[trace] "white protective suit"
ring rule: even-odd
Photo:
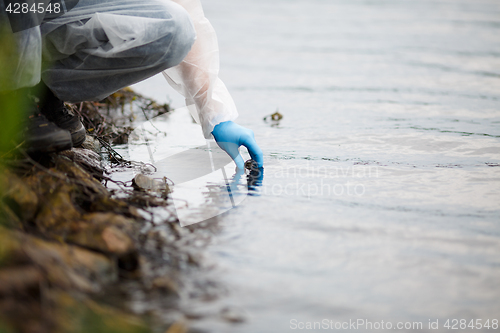
[[[205,17],[199,0],[80,0],[75,7],[61,16],[53,18],[45,18],[41,26],[14,33],[20,56],[17,66],[19,75],[12,88],[36,85],[40,78],[39,71],[43,63],[49,64],[41,73],[41,77],[47,86],[62,100],[76,102],[87,100],[100,100],[119,89],[145,79],[162,71],[168,82],[185,97],[188,106],[194,105],[197,111],[192,116],[201,124],[205,138],[210,138],[214,126],[224,121],[233,120],[237,117],[236,107],[224,84],[218,77],[219,65],[219,52],[215,31]]]
[[[191,50],[180,64],[163,72],[164,76],[171,85],[186,98],[186,105],[196,105],[197,114],[192,115],[202,127],[205,138],[210,138],[213,127],[222,122],[236,119],[238,115],[235,104],[224,83],[218,78],[219,68],[219,52],[216,34],[212,26],[205,16],[199,0],[173,0],[188,11],[194,24],[197,38]]]

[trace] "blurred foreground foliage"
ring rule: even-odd
[[[15,147],[14,139],[18,137],[26,105],[22,105],[23,101],[21,94],[18,94],[11,91],[12,79],[15,73],[17,53],[14,40],[11,34],[5,32],[10,28],[0,23],[0,62],[1,66],[0,75],[0,123],[3,127],[0,131],[0,158]]]

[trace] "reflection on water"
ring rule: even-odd
[[[205,140],[198,125],[193,124],[187,108],[179,108],[171,113],[160,116],[141,124],[134,130],[129,139],[128,145],[130,159],[152,164],[155,170],[151,175],[158,178],[167,177],[171,184],[170,203],[175,209],[177,217],[182,227],[202,222],[220,215],[240,205],[245,199],[247,195],[257,195],[263,179],[263,168],[258,168],[255,162],[249,164],[248,174],[245,178],[245,170],[235,168],[231,158],[212,140]],[[185,141],[173,135],[176,131],[191,139]],[[249,154],[243,154],[246,158]]]
[[[228,305],[246,309],[247,323],[231,326],[211,317],[192,323],[211,332],[282,332],[290,330],[291,319],[303,322],[328,320],[417,321],[439,320],[441,331],[446,319],[497,319],[500,312],[500,206],[500,4],[497,0],[417,1],[314,0],[284,1],[205,0],[205,10],[219,34],[221,49],[221,75],[240,110],[239,124],[253,129],[265,155],[265,176],[256,189],[241,176],[237,190],[249,191],[243,202],[212,221],[223,227],[207,251],[217,266],[211,273],[230,290],[227,296],[209,304],[188,304],[193,311]],[[169,146],[178,152],[205,144],[186,134],[184,126],[197,126],[172,114],[174,126],[166,132],[177,141]],[[137,86],[160,100],[165,99],[166,83],[158,76]],[[284,116],[276,126],[261,119],[277,110]],[[135,154],[149,156],[143,146],[136,146]],[[168,156],[158,150],[152,153],[158,161]],[[173,97],[174,107],[184,102]],[[230,180],[234,170],[226,170]]]

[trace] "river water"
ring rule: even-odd
[[[429,321],[438,323],[440,331],[448,331],[445,321],[455,319],[500,321],[500,1],[494,0],[254,0],[205,0],[202,4],[218,34],[221,53],[221,77],[233,96],[240,113],[238,123],[253,130],[266,159],[263,183],[232,209],[208,221],[220,225],[205,253],[214,265],[209,274],[227,289],[227,294],[214,301],[191,305],[195,309],[230,306],[244,312],[245,323],[231,324],[210,316],[191,324],[210,332],[288,332],[321,321],[323,329],[351,321],[376,323],[423,322],[421,332],[429,331]],[[133,87],[139,92],[181,108],[183,101],[159,75]],[[187,117],[171,118],[169,127],[181,128],[194,126]],[[262,120],[277,109],[284,117],[278,122]],[[357,331],[372,332],[369,326],[360,325]],[[477,326],[462,331],[479,331]]]

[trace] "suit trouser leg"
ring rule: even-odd
[[[42,79],[58,98],[66,101],[77,102],[87,100],[100,100],[122,88],[145,79],[180,63],[189,51],[195,39],[194,27],[187,12],[180,6],[169,0],[80,0],[77,6],[67,13],[54,19],[46,18],[41,27],[43,42],[43,61],[45,68],[42,72]]]

